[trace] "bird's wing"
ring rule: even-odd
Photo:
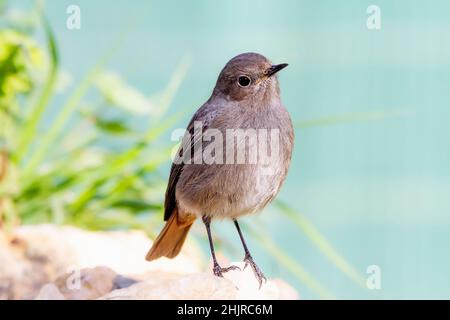
[[[202,121],[202,130],[194,130],[194,122],[198,120],[200,114],[196,113],[190,122],[187,128],[187,132],[190,134],[190,139],[184,139],[177,152],[177,156],[184,160],[176,162],[172,163],[168,184],[165,195],[164,214],[164,220],[167,221],[170,217],[174,211],[176,207],[176,187],[177,183],[185,164],[185,160],[193,157],[194,151],[198,143],[202,143],[202,135],[203,131],[207,128],[208,121]],[[183,154],[183,150],[189,150],[189,154]]]

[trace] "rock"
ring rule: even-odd
[[[26,256],[24,243],[13,237],[8,237],[4,234],[0,232],[0,299],[29,299],[34,297],[37,293],[40,287],[53,279],[55,275],[44,260],[40,259],[28,259]]]
[[[61,293],[56,285],[52,283],[43,286],[40,291],[35,300],[65,300],[65,296]]]
[[[236,299],[248,300],[261,299],[268,300],[283,299],[294,300],[299,298],[297,293],[293,288],[283,281],[278,279],[274,280],[270,279],[262,283],[261,287],[250,266],[244,268],[245,264],[244,262],[235,262],[231,264],[240,268],[242,270],[234,270],[224,273],[225,279],[229,279],[239,289]]]
[[[25,243],[28,258],[51,260],[57,274],[64,273],[69,269],[78,268],[93,268],[97,266],[107,266],[122,275],[131,276],[142,275],[148,272],[164,270],[165,271],[183,274],[187,272],[200,272],[201,252],[188,243],[181,253],[176,259],[160,259],[154,262],[150,263],[145,260],[145,255],[151,246],[151,241],[142,231],[109,231],[105,232],[99,231],[93,232],[83,230],[68,226],[58,227],[51,225],[35,225],[33,226],[22,226],[16,230],[15,236]]]
[[[115,290],[99,299],[105,300],[128,300],[135,299],[140,300],[144,299],[149,300],[160,299],[181,300],[188,299],[192,300],[211,299],[235,299],[238,291],[234,284],[230,281],[226,279],[216,277],[212,275],[203,273],[198,273],[183,276],[177,275],[157,275],[145,281],[133,285],[125,289]]]
[[[63,299],[72,300],[91,300],[96,299],[110,292],[115,289],[127,287],[137,282],[135,280],[118,275],[112,270],[106,267],[97,267],[92,269],[90,268],[79,270],[73,270],[72,272],[64,274],[56,279],[53,283],[44,285],[35,299],[40,300],[59,300]]]
[[[128,288],[120,290],[115,290],[100,298],[108,300],[141,299],[170,299],[177,300],[190,299],[194,300],[201,299],[221,299],[225,300],[244,299],[246,300],[251,299],[266,300],[277,299],[298,299],[298,295],[295,290],[286,283],[281,280],[269,280],[259,288],[259,284],[255,277],[250,267],[243,269],[244,263],[233,263],[242,269],[241,271],[237,270],[230,271],[224,274],[224,278],[219,278],[211,274],[203,273],[192,274],[183,276],[165,273],[154,274],[154,276],[142,282],[133,285]]]
[[[119,289],[126,288],[138,282],[137,280],[125,277],[121,275],[117,275],[114,280],[114,289]]]
[[[114,288],[114,281],[117,275],[114,271],[106,267],[98,267],[91,269],[90,268],[79,270],[73,270],[73,272],[65,274],[57,279],[54,283],[67,300],[90,300],[95,299],[113,290]]]
[[[298,292],[290,285],[283,280],[281,279],[273,279],[272,281],[274,284],[278,289],[278,295],[276,299],[281,300],[297,300],[301,299],[301,298]]]
[[[202,267],[202,260],[200,252],[188,242],[179,256],[174,259],[160,259],[150,262],[145,261],[144,256],[152,244],[143,232],[135,231],[92,232],[70,227],[58,227],[50,225],[20,226],[10,238],[0,232],[0,299],[47,299],[51,300],[72,299],[105,299],[109,300],[122,299],[298,299],[298,294],[291,286],[279,279],[270,279],[260,288],[251,268],[243,269],[244,263],[233,263],[244,270],[235,270],[224,274],[225,278],[218,278],[209,273],[203,273],[199,270],[212,270],[207,267]]]
[[[38,294],[41,287],[63,275],[78,270],[100,266],[107,266],[125,278],[116,277],[115,288],[119,288],[130,285],[134,280],[127,284],[123,283],[124,279],[146,278],[146,273],[151,273],[157,271],[163,271],[181,274],[188,272],[199,272],[201,268],[201,252],[187,242],[181,254],[175,259],[163,259],[150,263],[145,260],[145,255],[151,246],[151,240],[141,231],[131,231],[91,232],[68,226],[40,225],[30,225],[16,228],[12,235],[6,236],[0,229],[0,299],[33,299]]]

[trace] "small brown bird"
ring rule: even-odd
[[[179,253],[189,230],[196,219],[201,217],[206,227],[214,266],[214,275],[222,277],[224,272],[238,268],[234,266],[226,268],[220,267],[216,259],[210,228],[211,219],[228,218],[233,220],[239,234],[245,253],[244,259],[245,267],[250,264],[260,284],[266,279],[260,268],[256,265],[248,249],[237,221],[238,217],[260,211],[275,197],[286,177],[291,158],[294,136],[291,119],[280,98],[280,92],[276,73],[287,66],[287,64],[272,65],[268,59],[258,53],[243,53],[231,59],[221,71],[211,97],[197,111],[191,120],[176,159],[172,165],[165,197],[165,225],[145,258],[150,261],[163,256],[173,258]],[[226,136],[226,141],[220,141]]]

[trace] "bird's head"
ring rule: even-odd
[[[268,59],[261,55],[256,53],[243,53],[231,59],[222,70],[219,76],[214,90],[214,94],[223,96],[234,101],[239,101],[250,100],[256,102],[259,100],[271,99],[279,96],[278,80],[275,74],[287,66],[286,63],[273,65]]]

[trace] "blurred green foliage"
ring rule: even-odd
[[[2,30],[0,33],[0,61],[1,65],[0,70],[0,107],[3,112],[9,112],[8,106],[17,105],[18,94],[28,93],[32,90],[33,82],[31,73],[34,69],[43,68],[44,56],[42,51],[33,40],[24,34],[13,30]]]
[[[0,30],[0,222],[7,227],[22,223],[51,222],[61,224],[69,223],[89,228],[102,229],[121,227],[137,227],[153,233],[152,217],[161,212],[161,198],[164,193],[165,183],[158,173],[159,166],[168,161],[171,148],[160,141],[161,136],[173,126],[179,115],[164,117],[168,104],[187,70],[188,62],[184,61],[180,64],[166,89],[154,99],[128,85],[126,81],[105,66],[114,49],[107,53],[70,92],[61,92],[67,101],[58,106],[56,113],[49,122],[48,114],[58,89],[57,85],[61,76],[57,46],[51,30],[44,19],[38,19],[33,28],[23,29],[12,24]],[[148,129],[141,130],[133,127],[132,122],[135,117],[148,117]],[[43,31],[47,40],[47,47],[39,46],[33,39],[38,31]],[[101,143],[112,139],[118,144]]]

